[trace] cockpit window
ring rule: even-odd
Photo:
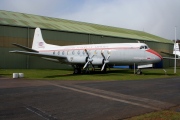
[[[148,49],[148,46],[145,46],[145,49]]]
[[[144,46],[141,46],[140,49],[144,49]]]
[[[142,46],[140,46],[140,49],[146,49],[150,48],[146,45]]]

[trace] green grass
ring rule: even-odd
[[[26,79],[35,79],[54,80],[134,80],[147,79],[160,78],[175,77],[180,76],[180,71],[179,67],[177,70],[177,74],[174,74],[173,69],[169,68],[170,69],[166,69],[167,73],[167,75],[164,74],[166,73],[162,70],[164,69],[146,69],[142,70],[144,74],[140,75],[135,75],[133,70],[127,69],[112,69],[105,74],[100,71],[96,71],[95,73],[87,74],[76,75],[72,74],[73,72],[74,71],[70,69],[68,70],[64,70],[46,69],[0,69],[0,76],[9,77],[13,78],[12,77],[12,74],[15,73],[24,73]]]
[[[171,110],[164,110],[166,111],[161,111],[149,113],[142,115],[134,117],[127,119],[128,120],[180,120],[180,112],[176,112]]]

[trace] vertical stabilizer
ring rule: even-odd
[[[42,36],[42,34],[40,28],[36,28],[35,31],[33,40],[32,49],[36,50],[43,49],[45,48],[46,44],[43,39]]]
[[[179,44],[178,43],[174,43],[173,55],[174,54],[179,55],[180,56]]]

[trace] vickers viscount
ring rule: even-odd
[[[43,40],[42,34],[40,28],[36,28],[35,31],[32,45],[32,49],[18,44],[12,44],[14,45],[21,48],[25,50],[26,51],[21,51],[17,50],[11,51],[9,52],[15,53],[29,55],[37,56],[42,58],[48,60],[61,63],[63,64],[67,64],[71,65],[74,69],[74,74],[78,74],[83,72],[82,71],[84,68],[86,70],[89,66],[90,64],[93,68],[96,66],[100,67],[102,71],[106,71],[107,66],[116,65],[143,65],[156,63],[161,61],[162,59],[161,55],[156,52],[148,47],[149,46],[144,43],[116,43],[96,44],[76,45],[64,46],[60,46],[56,45],[48,44]]]

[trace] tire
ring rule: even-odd
[[[75,68],[74,71],[73,75],[74,74],[80,74],[81,73],[81,69],[79,68]]]
[[[141,70],[138,69],[136,72],[137,75],[141,75],[142,74]]]

